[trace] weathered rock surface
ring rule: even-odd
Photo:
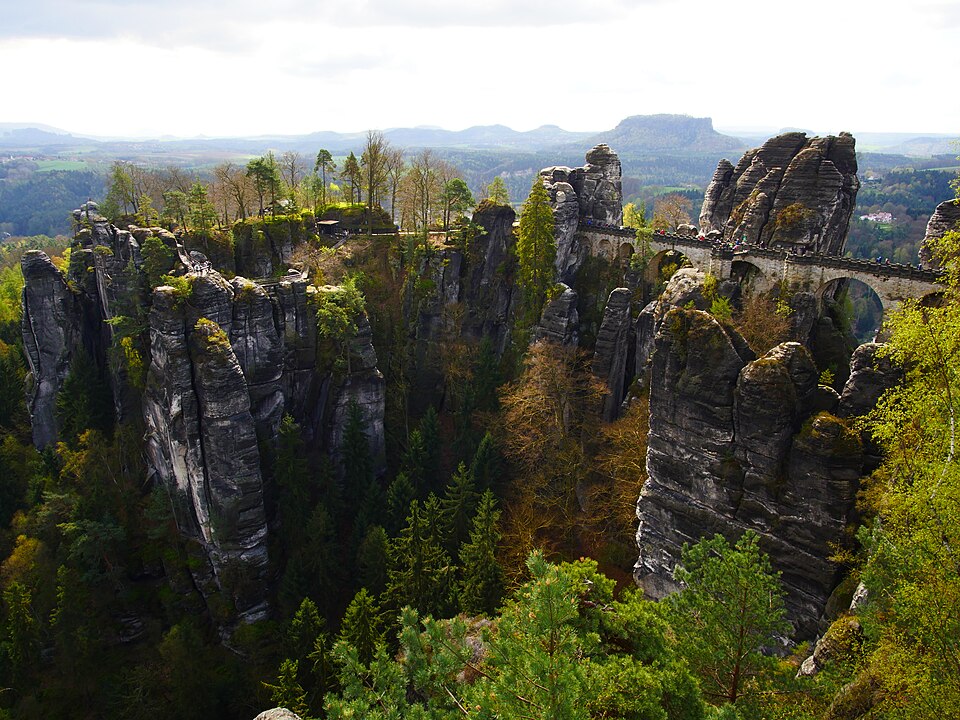
[[[56,442],[59,436],[55,411],[57,394],[69,372],[75,343],[74,333],[79,323],[79,311],[74,294],[69,290],[62,274],[44,253],[34,250],[26,253],[20,262],[24,278],[22,332],[30,375],[27,402],[31,418],[33,442],[39,449]]]
[[[721,160],[706,191],[700,217],[701,232],[722,231],[725,240],[803,249],[837,255],[842,249],[859,186],[854,139],[850,134],[807,139],[805,133],[793,132],[771,138],[763,146],[746,152],[735,167],[728,160]]]
[[[859,436],[844,420],[821,409],[835,406],[838,398],[817,384],[818,373],[809,352],[797,343],[784,343],[756,360],[737,333],[724,327],[705,311],[673,306],[653,325],[656,329],[651,365],[648,476],[638,504],[640,557],[635,568],[635,578],[649,596],[659,599],[677,588],[672,575],[683,544],[717,532],[735,540],[748,529],[756,531],[775,568],[781,571],[787,595],[787,610],[799,638],[816,636],[821,615],[837,580],[837,568],[827,560],[833,544],[842,542],[853,508],[864,459]]]
[[[251,621],[267,614],[264,590],[267,561],[267,529],[259,451],[249,395],[242,370],[228,338],[232,320],[233,289],[217,274],[192,277],[193,292],[188,304],[172,287],[163,286],[155,289],[150,317],[151,360],[143,402],[149,465],[171,497],[179,530],[202,547],[209,566],[193,569],[194,579],[206,598],[222,591],[233,603],[240,617]],[[221,581],[226,574],[242,567],[249,584],[243,588]]]
[[[880,351],[884,346],[878,343],[866,343],[856,349],[850,361],[850,375],[844,386],[839,402],[838,415],[843,418],[861,416],[873,409],[883,393],[897,385],[903,377],[902,369]]]
[[[632,328],[631,307],[631,291],[626,288],[617,288],[611,292],[605,308],[602,322],[597,337],[593,361],[593,372],[607,384],[608,392],[604,399],[603,418],[606,422],[610,422],[616,418],[625,392],[625,384]]]
[[[617,155],[606,144],[599,144],[586,154],[587,165],[573,169],[561,166],[541,169],[540,176],[550,195],[554,213],[555,235],[557,242],[557,253],[555,265],[559,279],[569,285],[586,257],[587,249],[582,247],[577,236],[577,228],[581,222],[591,221],[617,226],[622,224],[622,199],[621,164]]]
[[[261,713],[253,720],[301,720],[300,716],[285,708],[274,708]]]
[[[928,243],[941,238],[948,232],[956,230],[960,227],[960,200],[946,200],[939,204],[930,218],[927,225],[924,238],[921,244],[920,259],[929,266],[936,263],[929,250]]]
[[[29,401],[35,439],[41,447],[59,439],[54,404],[76,354],[82,351],[109,370],[118,420],[143,420],[150,476],[169,492],[179,530],[187,538],[194,584],[208,601],[217,595],[227,602],[229,617],[217,614],[226,624],[263,617],[267,610],[267,526],[260,449],[275,443],[282,414],[290,413],[301,426],[305,440],[336,454],[348,406],[355,400],[364,412],[372,453],[382,466],[384,451],[384,386],[367,317],[358,319],[359,333],[349,344],[349,371],[338,375],[318,364],[316,314],[310,298],[315,291],[297,273],[264,287],[239,277],[228,283],[198,253],[189,253],[165,230],[140,228],[123,231],[108,224],[89,206],[74,213],[81,227],[72,250],[68,279],[40,252],[24,256],[23,333],[33,380]],[[140,244],[150,236],[159,237],[173,253],[172,274],[184,276],[185,288],[161,287],[145,297]],[[123,364],[108,360],[108,349],[119,344],[120,337],[134,337],[148,363],[144,390],[132,387]],[[131,335],[129,318],[138,318],[139,308],[149,308],[144,335]],[[183,583],[171,567],[171,582]]]
[[[561,284],[561,291],[546,304],[542,311],[540,320],[534,331],[534,340],[546,339],[558,344],[576,346],[579,341],[579,317],[577,309],[578,296],[576,292],[568,286]]]

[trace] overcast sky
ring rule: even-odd
[[[859,131],[926,132],[960,135],[959,52],[960,2],[953,0],[481,0],[0,0],[0,66],[3,82],[0,122],[39,122],[80,133],[100,135],[211,135],[298,134],[322,130],[355,131],[427,124],[452,129],[499,123],[521,131],[552,123],[568,130],[606,130],[631,114],[676,113],[713,117],[715,127],[772,129],[799,127],[820,132]]]

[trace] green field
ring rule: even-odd
[[[83,170],[87,169],[87,162],[76,160],[37,160],[38,172],[65,171],[70,171]]]

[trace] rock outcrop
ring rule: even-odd
[[[34,446],[43,449],[59,438],[59,429],[55,411],[56,397],[68,374],[76,341],[73,335],[79,323],[79,311],[74,294],[68,288],[64,276],[42,251],[31,250],[22,257],[21,266],[24,278],[22,332],[30,375],[27,403],[30,414]]]
[[[300,425],[306,442],[336,455],[349,405],[356,401],[363,412],[376,469],[382,469],[384,458],[384,381],[378,370],[369,320],[358,317],[359,332],[348,343],[349,362],[345,373],[325,366],[319,353],[314,289],[297,272],[263,287],[239,276],[228,283],[200,253],[188,253],[173,235],[161,229],[120,230],[108,224],[92,204],[74,213],[79,226],[66,278],[42,252],[24,255],[23,334],[32,378],[28,399],[35,440],[39,448],[59,440],[55,400],[77,356],[84,354],[107,373],[114,396],[117,422],[143,423],[150,477],[168,491],[179,530],[188,541],[192,580],[209,604],[216,602],[224,626],[265,617],[268,586],[267,517],[260,450],[275,444],[282,415],[289,412]],[[150,237],[159,238],[169,251],[174,285],[162,285],[147,295],[140,247]],[[137,382],[115,349],[125,340],[140,348],[147,365]]]
[[[610,422],[616,419],[622,401],[624,397],[629,353],[631,349],[631,291],[626,288],[617,288],[611,292],[605,308],[602,322],[597,337],[593,361],[593,372],[607,384],[608,392],[604,399],[603,414],[604,421]]]
[[[921,244],[920,259],[929,266],[936,263],[930,252],[928,243],[941,238],[948,232],[960,229],[960,200],[949,200],[940,203],[930,218],[926,227],[925,235]]]
[[[700,217],[701,232],[722,231],[724,239],[774,247],[802,248],[807,251],[839,254],[842,250],[859,186],[854,138],[849,134],[808,139],[804,133],[792,132],[771,138],[763,146],[746,152],[735,167],[728,160],[721,160],[706,191]]]
[[[590,221],[619,227],[622,222],[622,199],[621,164],[617,155],[606,144],[599,144],[586,154],[587,165],[573,169],[561,166],[541,169],[540,176],[550,195],[554,215],[557,250],[555,265],[560,281],[570,284],[587,255],[587,249],[582,247],[577,236],[577,229],[580,223]]]
[[[566,285],[560,284],[560,291],[544,305],[539,323],[534,330],[534,340],[546,339],[561,345],[577,346],[579,341],[579,317],[577,309],[578,298],[577,293]]]
[[[853,521],[855,497],[867,459],[860,436],[846,418],[864,412],[896,376],[876,358],[876,347],[865,347],[855,355],[854,370],[841,398],[829,387],[818,385],[818,371],[809,352],[798,343],[784,343],[757,359],[737,333],[698,308],[697,271],[689,270],[676,274],[660,302],[643,310],[644,337],[654,336],[650,369],[650,428],[647,462],[648,477],[638,504],[640,555],[634,575],[649,596],[659,599],[677,588],[672,576],[683,544],[717,532],[733,540],[749,529],[756,531],[775,568],[780,571],[787,594],[787,609],[798,638],[807,639],[817,635],[824,610],[838,579],[838,568],[827,560],[835,546],[848,542],[847,527]],[[638,357],[646,347],[638,340]]]

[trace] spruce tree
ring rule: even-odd
[[[498,483],[500,476],[500,456],[493,438],[488,431],[481,441],[474,456],[470,469],[476,488],[480,491],[494,488]]]
[[[441,517],[445,538],[445,547],[451,554],[455,554],[460,545],[469,537],[473,517],[476,511],[479,495],[476,490],[472,474],[462,462],[448,485],[443,499],[440,504],[441,508]]]
[[[381,625],[380,610],[374,598],[366,588],[361,588],[357,593],[347,608],[342,621],[338,639],[345,641],[355,648],[362,663],[368,665],[373,658],[377,647],[383,642],[383,637]]]
[[[348,507],[355,512],[369,484],[373,479],[373,464],[366,432],[366,422],[361,408],[355,401],[351,401],[348,408],[341,449],[344,477],[345,493]]]
[[[386,499],[387,515],[385,528],[390,536],[395,536],[404,526],[411,502],[417,498],[417,490],[405,472],[400,472],[389,486]]]
[[[289,559],[304,542],[304,533],[311,507],[309,481],[309,472],[307,464],[305,447],[301,437],[300,428],[290,415],[285,415],[280,424],[274,476],[279,496],[278,500],[280,519],[282,527],[281,539]]]
[[[518,285],[524,289],[528,310],[533,318],[537,318],[548,291],[554,283],[555,273],[554,263],[557,250],[554,232],[554,219],[549,195],[539,175],[533,181],[530,194],[521,209],[516,250],[518,261]]]
[[[385,589],[388,575],[388,555],[389,539],[383,527],[375,525],[370,527],[360,544],[357,553],[357,578],[360,586],[366,588],[373,594],[379,594]]]
[[[496,612],[503,598],[505,585],[504,573],[496,558],[497,546],[501,537],[499,526],[500,511],[496,508],[496,499],[488,489],[481,497],[478,510],[473,520],[469,541],[460,547],[459,556],[463,579],[460,588],[460,608],[464,613],[491,616]]]
[[[386,593],[392,609],[397,611],[407,604],[423,615],[429,614],[439,617],[444,616],[450,606],[453,570],[449,556],[443,547],[440,536],[440,507],[436,496],[431,495],[422,508],[417,500],[411,504],[406,526],[391,547],[388,585]]]

